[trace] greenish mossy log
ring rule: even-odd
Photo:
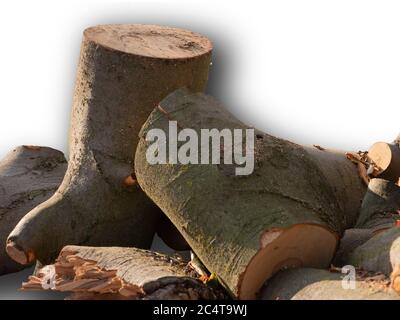
[[[349,255],[358,247],[365,243],[374,236],[373,230],[369,229],[361,229],[353,228],[345,230],[343,237],[340,239],[340,243],[339,248],[335,254],[332,264],[335,266],[340,267],[348,264]]]
[[[52,261],[65,244],[82,244],[98,246],[133,246],[147,248],[151,245],[160,211],[146,196],[139,187],[133,174],[133,160],[140,128],[156,105],[169,93],[180,87],[187,87],[192,91],[204,91],[207,82],[212,46],[208,39],[198,34],[180,29],[150,25],[103,25],[90,28],[84,32],[73,102],[69,142],[70,154],[68,169],[62,184],[53,197],[28,213],[8,237],[7,251],[12,258],[23,265],[37,259],[45,264]]]
[[[201,94],[192,94],[182,88],[168,96],[151,114],[141,131],[135,159],[135,171],[139,183],[148,196],[162,209],[182,234],[192,249],[211,273],[215,272],[233,297],[241,299],[252,299],[268,278],[282,267],[293,266],[328,267],[335,251],[339,235],[355,221],[365,189],[353,163],[347,160],[344,154],[307,148],[256,130],[254,147],[255,169],[250,175],[235,176],[235,164],[150,164],[146,157],[148,149],[155,142],[146,141],[146,135],[152,129],[160,129],[167,133],[168,144],[169,120],[177,121],[178,128],[192,128],[200,138],[200,129],[239,129],[244,130],[249,128],[231,115],[214,98]],[[199,155],[201,150],[195,150]]]
[[[219,288],[205,285],[198,279],[198,275],[185,261],[162,254],[136,248],[66,246],[62,250],[54,264],[41,267],[22,287],[23,290],[49,290],[76,293],[72,299],[136,299],[159,300],[212,300],[226,298],[226,294]]]
[[[399,217],[400,203],[400,187],[393,182],[383,179],[377,178],[371,180],[368,186],[368,189],[365,195],[362,203],[359,217],[355,227],[360,228],[368,228],[376,230],[388,228],[392,227],[396,222]]]
[[[398,292],[400,292],[400,227],[393,227],[391,228],[380,232],[362,245],[358,247],[348,256],[347,263],[356,267],[364,270],[383,273],[391,276],[392,284],[393,288]]]
[[[350,283],[343,279],[344,274],[332,272],[324,270],[309,268],[300,268],[281,271],[271,279],[261,293],[260,298],[264,300],[400,300],[400,296],[391,290],[386,279],[382,280],[374,280],[374,277],[364,279],[356,278],[355,284],[355,288],[347,287]]]
[[[381,178],[395,182],[398,182],[400,175],[400,149],[398,144],[395,139],[394,143],[378,142],[371,146],[368,151],[368,156],[374,163],[379,169],[376,175]]]
[[[2,245],[0,248],[0,275],[21,270],[23,266],[17,263],[8,257],[5,248],[6,239],[9,234],[25,214],[42,202],[50,198],[58,188],[62,181],[67,167],[67,163],[62,152],[48,147],[30,146],[19,146],[7,154],[0,162],[0,242]]]

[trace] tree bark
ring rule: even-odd
[[[371,180],[368,186],[368,189],[364,197],[361,207],[360,214],[356,226],[358,228],[368,228],[376,230],[388,228],[392,227],[396,222],[399,217],[400,209],[400,187],[393,182],[387,180],[375,178]]]
[[[344,234],[340,241],[339,249],[338,249],[332,262],[333,266],[341,267],[348,264],[349,256],[355,249],[363,244],[375,235],[372,229],[361,229],[353,228],[351,229],[347,229]]]
[[[19,146],[7,154],[0,162],[0,243],[5,244],[8,235],[23,216],[40,203],[52,196],[59,186],[63,178],[67,167],[67,163],[62,152],[47,147],[31,146]],[[0,275],[21,270],[23,266],[19,265],[9,258],[4,245],[0,247]]]
[[[309,268],[301,268],[297,269],[292,269],[279,272],[275,277],[271,279],[261,293],[261,299],[266,300],[400,300],[400,296],[389,289],[389,279],[380,276],[361,278],[357,277],[354,289],[349,288],[345,289],[342,282],[344,274],[330,272],[326,270],[322,270]]]
[[[397,182],[400,176],[400,149],[397,143],[393,143],[377,142],[371,146],[368,152],[368,157],[379,169],[376,175],[384,179],[389,180],[393,182]]]
[[[186,262],[161,254],[135,248],[66,246],[61,252],[54,265],[45,266],[38,271],[36,276],[31,276],[28,282],[23,283],[22,290],[50,290],[75,293],[70,299],[148,299],[157,300],[166,299],[191,300],[224,298],[223,291],[206,285],[197,278],[197,274],[190,268]]]
[[[180,87],[186,87],[195,92],[204,90],[207,82],[212,46],[208,39],[198,34],[179,29],[148,25],[105,25],[89,28],[84,32],[73,103],[69,143],[70,157],[68,169],[62,184],[53,197],[28,213],[8,237],[7,251],[12,258],[22,264],[31,263],[35,258],[46,264],[53,260],[64,245],[71,244],[135,246],[148,249],[154,235],[157,220],[161,213],[140,189],[133,174],[133,158],[138,139],[138,132],[151,111],[167,94]]]
[[[376,272],[381,272],[391,277],[393,289],[400,293],[400,227],[393,227],[391,228],[380,232],[362,245],[358,247],[348,256],[347,263],[364,270]]]
[[[175,120],[180,128],[193,128],[200,138],[200,129],[247,129],[248,127],[233,117],[212,97],[191,93],[179,89],[161,102],[161,108],[155,109],[141,130],[135,161],[135,170],[139,183],[147,194],[166,214],[180,231],[195,253],[211,272],[215,272],[233,297],[251,300],[266,280],[282,267],[293,266],[327,267],[335,251],[339,234],[355,220],[365,188],[353,163],[347,160],[344,153],[324,151],[301,146],[257,131],[254,148],[255,168],[251,175],[235,176],[234,166],[229,164],[149,164],[145,156],[150,143],[145,138],[148,131],[156,128],[168,133],[169,120]]]

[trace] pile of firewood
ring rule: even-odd
[[[400,154],[399,139],[391,143],[377,142],[366,152],[348,152],[329,150],[319,146],[302,146],[255,130],[254,155],[254,171],[248,175],[235,175],[232,164],[181,163],[151,164],[145,157],[150,144],[145,135],[152,129],[168,130],[171,120],[181,128],[192,128],[200,137],[202,129],[250,129],[213,98],[204,94],[211,60],[212,43],[205,37],[191,31],[152,25],[102,25],[85,30],[82,45],[72,109],[68,164],[61,152],[45,147],[21,146],[9,153],[0,163],[0,239],[5,244],[0,250],[0,274],[14,272],[36,263],[35,273],[22,285],[22,290],[50,290],[71,292],[71,299],[400,299],[400,217]],[[150,250],[155,233],[177,254],[168,255]],[[191,250],[191,260],[178,252]],[[164,144],[171,146],[168,136]]]

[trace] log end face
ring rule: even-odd
[[[392,158],[392,154],[391,149],[388,143],[382,142],[376,142],[369,148],[368,153],[368,157],[382,170],[386,170],[389,166]]]
[[[9,239],[7,242],[6,247],[6,251],[10,258],[14,260],[16,262],[22,265],[27,265],[32,263],[35,261],[35,257],[34,253],[30,250],[28,250],[24,251],[13,239]]]
[[[260,242],[261,246],[259,252],[252,258],[245,271],[239,279],[238,292],[238,297],[243,300],[256,299],[258,292],[270,277],[280,270],[289,268],[300,267],[307,267],[324,268],[329,266],[337,246],[338,238],[335,233],[322,226],[311,224],[298,224],[287,229],[277,230],[269,230],[263,233],[260,238]]]
[[[187,59],[203,55],[212,51],[212,45],[209,39],[197,33],[181,29],[170,27],[154,25],[134,24],[115,24],[113,25],[100,25],[89,28],[85,30],[84,35],[85,39],[104,47],[130,54],[152,58],[169,59]]]

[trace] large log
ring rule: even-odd
[[[28,282],[23,283],[22,290],[49,290],[75,293],[71,299],[114,299],[189,300],[220,299],[225,297],[220,289],[208,286],[198,279],[198,275],[190,268],[186,262],[159,253],[133,248],[66,246],[61,252],[54,265],[48,265],[41,268],[34,276],[30,276]]]
[[[349,254],[347,259],[347,263],[361,269],[376,272],[381,272],[391,277],[393,289],[400,293],[400,227],[392,227],[392,228],[382,231],[377,234]]]
[[[400,209],[400,187],[392,181],[376,178],[370,181],[368,188],[361,205],[360,214],[356,224],[356,228],[369,228],[375,230],[383,229],[392,227],[396,222],[399,217]]]
[[[192,128],[200,138],[202,129],[237,129],[244,130],[249,128],[231,115],[212,97],[200,94],[192,94],[185,90],[179,90],[165,98],[159,107],[155,109],[141,130],[135,161],[135,170],[139,183],[147,194],[166,214],[180,231],[190,246],[208,269],[217,274],[232,296],[242,299],[253,299],[265,281],[281,268],[287,266],[300,266],[323,267],[328,266],[336,249],[339,234],[355,221],[365,188],[353,163],[347,160],[343,153],[305,147],[256,131],[254,148],[255,168],[250,175],[235,176],[235,167],[231,164],[183,164],[177,163],[149,164],[146,155],[152,143],[146,140],[146,135],[152,129],[160,129],[168,133],[170,120],[177,121],[178,128]],[[166,146],[173,140],[167,135]],[[208,145],[208,141],[198,143]],[[195,151],[200,153],[196,146]]]
[[[357,277],[354,283],[355,287],[350,287],[350,283],[344,278],[344,274],[309,268],[298,268],[279,272],[275,277],[271,279],[261,293],[260,298],[264,300],[400,300],[400,296],[390,290],[389,284],[389,280],[381,275],[361,278]]]
[[[7,154],[0,162],[0,242],[2,245],[0,248],[0,274],[15,272],[20,270],[24,267],[10,259],[6,253],[5,244],[8,235],[13,229],[24,215],[39,204],[52,196],[59,186],[63,178],[67,167],[67,163],[62,152],[47,147],[31,146],[19,146]]]
[[[161,213],[140,189],[133,174],[133,158],[138,139],[138,132],[151,111],[167,94],[176,89],[185,86],[194,91],[203,91],[207,82],[212,46],[208,39],[198,34],[180,29],[150,25],[105,25],[89,28],[84,32],[73,102],[69,143],[70,151],[69,166],[62,184],[53,197],[28,213],[8,237],[7,251],[14,260],[22,264],[29,263],[36,259],[49,264],[64,245],[71,244],[135,246],[148,249],[154,235],[157,220]]]

